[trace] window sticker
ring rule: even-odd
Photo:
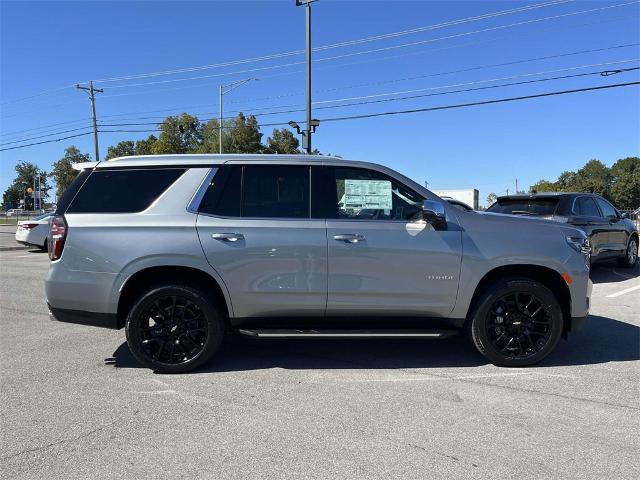
[[[344,210],[358,212],[362,210],[372,209],[390,211],[392,208],[392,186],[390,181],[386,180],[358,180],[344,179],[344,194],[340,201],[340,208]]]

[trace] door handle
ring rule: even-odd
[[[342,241],[348,243],[357,243],[361,242],[365,240],[365,236],[358,234],[338,234],[333,236],[334,240],[338,241]]]
[[[211,235],[213,239],[219,240],[227,242],[235,242],[240,240],[244,240],[244,235],[239,233],[215,233]]]

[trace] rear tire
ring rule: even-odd
[[[618,264],[623,267],[628,268],[632,268],[636,265],[638,258],[638,236],[632,236],[629,240],[627,247],[624,253],[624,257],[618,259]]]
[[[561,337],[563,328],[563,318],[561,306],[554,294],[545,286],[530,279],[511,277],[499,280],[489,287],[482,293],[468,325],[470,337],[477,350],[494,365],[506,367],[522,367],[532,365],[541,361],[553,351]]]
[[[154,286],[141,293],[130,309],[126,321],[126,337],[130,350],[137,361],[159,373],[181,373],[193,370],[207,362],[218,350],[223,338],[225,327],[224,318],[212,297],[196,286],[185,284],[164,284]]]
[[[44,252],[47,252],[48,250],[48,240],[45,238],[44,242],[41,248]]]

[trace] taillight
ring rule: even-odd
[[[20,225],[22,229],[29,230],[38,226],[38,224],[36,223],[23,223]]]
[[[49,256],[52,261],[60,258],[63,250],[67,231],[67,226],[64,217],[55,215],[51,221],[48,242],[48,250]]]

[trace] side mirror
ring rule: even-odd
[[[622,212],[621,218],[626,219],[630,218],[629,213],[630,212],[624,212],[623,214]]]
[[[446,229],[446,212],[443,203],[438,201],[428,200],[423,201],[423,219],[427,222],[431,224],[436,230],[441,230]]]

